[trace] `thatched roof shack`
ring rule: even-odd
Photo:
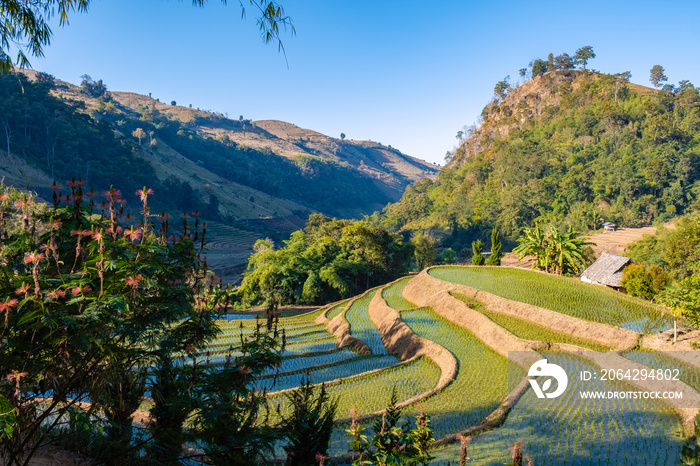
[[[588,268],[581,274],[581,280],[588,283],[598,284],[608,286],[614,288],[621,288],[622,271],[627,265],[631,263],[631,258],[619,256],[606,253],[602,253],[602,255]]]
[[[603,224],[604,231],[612,231],[612,232],[616,231],[616,226],[614,223],[610,222],[607,222]]]

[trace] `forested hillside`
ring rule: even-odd
[[[46,194],[51,181],[80,178],[100,189],[116,184],[128,190],[127,199],[136,188],[147,184],[163,194],[160,207],[185,212],[198,208],[207,218],[229,222],[290,217],[296,214],[303,218],[312,211],[356,218],[379,209],[389,201],[398,199],[407,184],[435,172],[437,168],[377,143],[338,140],[282,122],[265,121],[260,125],[245,119],[229,119],[221,114],[161,103],[153,98],[131,93],[109,92],[105,84],[86,75],[79,87],[33,71],[0,76],[0,133],[3,137],[3,175],[10,181]],[[289,127],[296,128],[298,134],[290,134]],[[183,168],[179,174],[174,171],[174,166]],[[17,169],[26,162],[25,170]]]
[[[570,225],[579,230],[599,228],[603,220],[629,227],[646,225],[656,220],[665,220],[692,209],[699,191],[700,98],[697,89],[688,81],[656,90],[629,83],[629,73],[609,75],[583,70],[550,71],[513,89],[504,82],[496,87],[494,100],[483,110],[481,126],[472,128],[435,181],[423,180],[409,187],[400,202],[387,206],[384,221],[394,229],[435,228],[453,230],[452,241],[467,246],[472,238],[484,236],[494,225],[512,241],[522,229],[537,222]]]
[[[46,201],[52,200],[54,180],[65,186],[67,180],[82,179],[97,195],[113,185],[121,188],[127,214],[136,214],[141,203],[134,193],[145,186],[156,193],[152,206],[155,212],[167,211],[176,214],[199,212],[209,225],[209,263],[219,275],[231,281],[237,280],[258,237],[269,237],[279,240],[303,226],[312,211],[344,218],[357,218],[382,209],[389,201],[398,200],[408,184],[436,172],[436,167],[375,142],[336,139],[283,122],[275,121],[252,122],[243,118],[229,119],[222,115],[193,108],[164,104],[151,97],[125,92],[110,92],[102,81],[85,76],[79,87],[31,70],[19,73],[0,76],[0,178],[5,184],[34,191]],[[63,186],[57,191],[64,196],[71,191]]]

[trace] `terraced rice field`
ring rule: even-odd
[[[397,363],[397,359],[392,356],[375,356],[358,356],[325,366],[316,368],[312,366],[299,369],[290,374],[283,373],[276,377],[272,376],[258,381],[257,387],[261,389],[265,389],[269,391],[279,391],[297,387],[303,384],[308,378],[312,384],[326,383],[338,379],[350,377],[358,374],[388,367]]]
[[[368,312],[368,306],[370,302],[377,290],[368,293],[364,296],[354,301],[352,305],[346,310],[345,317],[349,324],[352,335],[361,340],[369,346],[373,354],[386,354],[386,350],[381,340],[381,335],[369,317]]]
[[[398,365],[376,372],[328,386],[327,391],[332,396],[340,396],[340,401],[337,413],[338,418],[350,418],[350,410],[354,410],[360,415],[368,414],[379,411],[385,408],[390,398],[392,387],[396,387],[399,402],[405,400],[429,390],[435,387],[440,374],[439,368],[424,357],[411,362]],[[331,450],[332,454],[336,455],[345,453],[347,449],[347,440],[344,436],[344,430],[347,426],[339,426],[335,431],[332,437]],[[278,404],[282,412],[288,409],[286,398],[282,395],[272,395],[271,402],[275,409]]]
[[[336,340],[325,330],[325,326],[314,323],[321,310],[291,317],[280,318],[278,329],[281,335],[283,330],[288,340],[283,355],[287,357],[305,355],[322,352],[337,352]],[[223,364],[227,357],[234,357],[240,354],[235,349],[240,346],[241,338],[252,336],[257,325],[265,325],[264,319],[250,319],[246,318],[241,320],[222,320],[217,322],[221,331],[217,337],[210,341],[205,348],[200,351],[197,356],[197,362],[207,364]]]
[[[441,392],[425,401],[424,409],[431,417],[436,437],[440,437],[478,424],[498,406],[508,392],[508,361],[489,348],[469,331],[450,322],[428,309],[401,311],[401,318],[418,336],[434,341],[448,350],[455,356],[459,364],[459,372],[456,379]],[[522,371],[520,378],[525,375]]]
[[[640,333],[651,333],[668,328],[669,324],[654,307],[643,301],[597,285],[586,284],[574,279],[553,276],[526,270],[494,267],[439,267],[428,271],[433,277],[449,282],[464,285],[491,293],[504,298],[537,306],[589,321],[619,326]]]
[[[327,319],[331,320],[342,313],[347,307],[348,303],[348,301],[344,301],[334,306],[328,311],[326,315]]]
[[[378,291],[390,306],[400,311],[400,317],[415,334],[443,346],[457,358],[460,367],[456,379],[442,391],[422,401],[420,406],[430,417],[436,439],[478,424],[496,409],[513,386],[523,378],[526,372],[489,348],[471,332],[443,318],[428,308],[417,308],[400,295],[411,277],[407,277],[357,299],[348,307],[348,301],[336,304],[326,315],[330,320],[344,312],[352,334],[371,347],[372,355],[361,355],[349,349],[337,349],[335,338],[314,322],[320,311],[279,319],[288,337],[281,367],[267,372],[257,386],[269,391],[272,409],[288,410],[287,398],[277,391],[297,387],[309,376],[312,383],[326,383],[329,394],[340,398],[337,418],[348,419],[351,408],[361,415],[379,411],[385,407],[395,386],[400,402],[435,388],[440,375],[440,369],[426,357],[403,363],[386,353],[380,334],[368,316],[368,304]],[[509,448],[516,441],[521,441],[535,465],[595,465],[678,464],[682,441],[678,417],[666,405],[639,400],[577,400],[579,389],[602,390],[626,387],[618,382],[590,381],[584,383],[570,378],[570,388],[558,399],[539,400],[529,388],[499,428],[474,436],[469,447],[470,465],[502,465],[509,461]],[[497,269],[439,268],[432,271],[437,277],[578,317],[624,326],[630,322],[644,320],[646,330],[653,328],[654,309],[596,286],[578,299],[569,294],[579,292],[578,283],[524,271],[501,272]],[[556,332],[542,326],[485,310],[482,303],[463,296],[456,296],[520,338],[573,344],[596,350],[606,350],[603,346]],[[223,358],[240,340],[240,332],[250,336],[256,326],[255,320],[223,322],[224,331],[210,347],[210,358]],[[570,373],[593,369],[586,360],[567,353],[541,353],[552,362],[562,365]],[[622,356],[654,367],[683,366],[661,355],[650,352],[628,352]],[[332,434],[330,453],[339,456],[347,451],[346,424],[339,423]],[[456,464],[459,454],[459,444],[435,451],[434,465]],[[691,386],[700,387],[700,369],[687,367],[680,377]],[[414,405],[403,410],[406,415],[413,415],[420,409]],[[590,309],[602,309],[598,320],[594,319]]]
[[[359,356],[357,353],[346,348],[341,349],[335,349],[331,351],[313,354],[293,356],[286,356],[278,369],[271,369],[265,374],[273,374],[279,370],[280,373],[314,369],[313,368],[317,366],[324,366],[330,364],[339,363]]]
[[[415,308],[415,304],[412,303],[405,299],[402,295],[403,290],[412,277],[406,277],[389,285],[382,290],[382,296],[388,305],[393,308],[400,311]]]
[[[569,379],[570,387],[560,398],[539,400],[532,390],[528,390],[511,412],[505,424],[500,428],[474,437],[469,447],[470,464],[487,465],[502,465],[509,461],[509,447],[518,440],[525,444],[524,450],[537,466],[558,465],[675,465],[679,464],[681,446],[680,425],[674,413],[663,404],[637,400],[579,400],[578,390],[610,390],[623,387],[606,381],[581,381]],[[562,353],[543,353],[548,360],[564,367],[566,371],[595,370],[592,366],[583,361]],[[434,464],[446,464],[459,456],[459,445],[454,445],[438,452]]]
[[[602,344],[579,338],[566,334],[554,331],[548,328],[525,320],[494,312],[488,311],[483,303],[475,299],[456,293],[451,293],[452,296],[464,302],[472,309],[484,314],[488,318],[518,337],[526,340],[541,341],[549,343],[561,343],[570,344],[596,351],[608,351],[610,348]]]

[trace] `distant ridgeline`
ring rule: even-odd
[[[48,75],[39,75],[39,81],[29,82],[22,74],[0,75],[0,140],[0,168],[6,184],[13,184],[18,188],[28,188],[36,191],[47,200],[51,199],[50,184],[54,179],[61,183],[74,178],[88,179],[96,189],[117,185],[123,190],[126,196],[136,198],[135,191],[145,185],[152,186],[156,177],[153,168],[135,155],[131,147],[123,139],[117,138],[111,125],[105,121],[95,120],[82,111],[85,105],[69,104],[49,94],[54,82]],[[11,168],[21,160],[40,172],[14,174]]]
[[[379,210],[391,200],[397,200],[408,183],[438,171],[428,164],[376,143],[343,141],[293,127],[323,137],[324,141],[287,141],[258,127],[248,119],[230,120],[219,114],[165,104],[149,97],[129,93],[109,92],[101,80],[96,82],[86,75],[80,87],[59,81],[48,75],[29,70],[0,77],[0,178],[5,177],[5,183],[34,190],[47,200],[51,197],[50,182],[81,178],[97,190],[119,185],[129,203],[138,206],[134,193],[145,185],[155,191],[153,210],[189,212],[198,210],[208,219],[228,222],[267,219],[294,217],[303,218],[314,210],[332,215],[356,217]],[[283,155],[265,147],[274,147],[290,147]],[[239,136],[255,142],[253,146],[234,141]],[[328,155],[344,151],[349,162]],[[333,147],[323,147],[325,141]]]
[[[510,240],[516,239],[522,228],[538,222],[572,226],[581,231],[599,227],[604,220],[628,227],[646,225],[655,220],[666,220],[695,208],[700,186],[699,156],[700,100],[697,89],[687,81],[657,90],[629,83],[629,73],[609,75],[583,70],[548,71],[514,88],[499,82],[495,98],[483,111],[481,125],[470,129],[435,181],[425,180],[409,186],[400,202],[388,205],[384,212],[384,223],[393,229],[452,228],[452,242],[467,247],[472,239],[486,236],[494,225]],[[445,243],[454,248],[460,245]]]

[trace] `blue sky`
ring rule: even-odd
[[[632,71],[632,82],[649,85],[649,69],[656,64],[664,65],[671,84],[686,79],[700,86],[700,63],[696,48],[700,40],[700,2],[602,1],[449,1],[433,2],[406,0],[280,0],[295,23],[297,35],[283,34],[289,67],[275,45],[263,45],[255,21],[255,11],[250,6],[243,21],[238,1],[229,1],[228,7],[215,0],[203,8],[194,8],[188,0],[93,0],[88,13],[71,15],[69,27],[54,27],[54,36],[44,59],[32,59],[33,67],[75,84],[83,73],[104,81],[110,90],[132,91],[187,105],[253,119],[280,119],[336,137],[343,131],[350,139],[372,139],[431,162],[442,163],[446,151],[455,147],[457,130],[474,122],[492,95],[495,83],[508,75],[515,81],[519,70],[536,57],[546,59],[548,52],[572,54],[582,45],[591,45],[598,56],[588,66],[609,73]]]

